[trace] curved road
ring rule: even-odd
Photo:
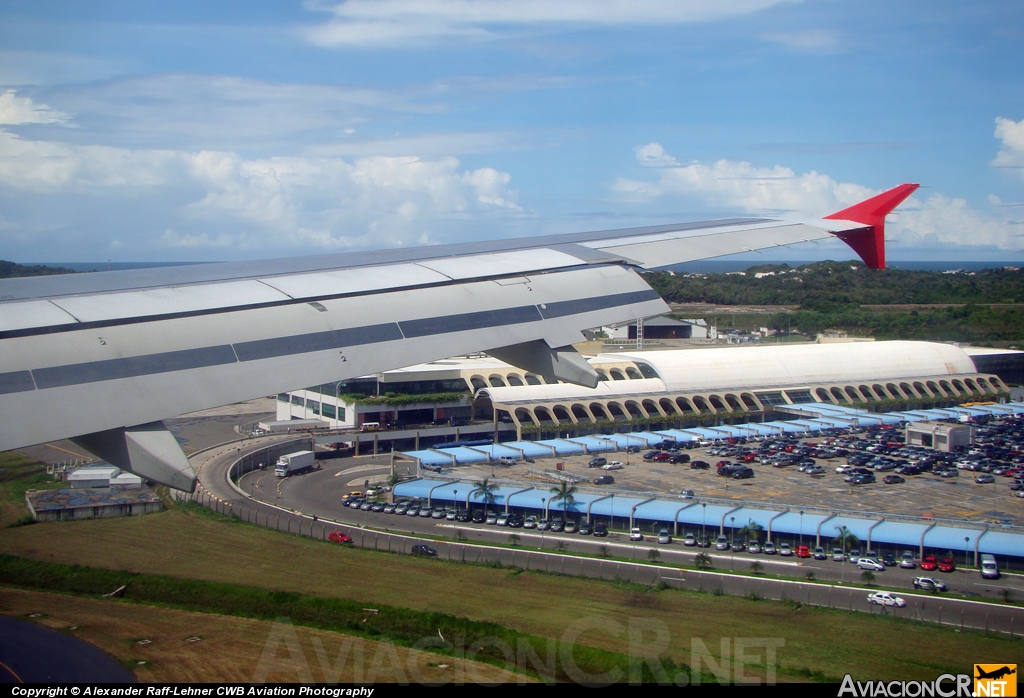
[[[407,552],[421,535],[442,557],[477,562],[495,562],[532,569],[612,579],[630,579],[642,583],[665,583],[682,588],[716,590],[731,594],[800,601],[804,603],[878,613],[887,612],[923,620],[1019,634],[1024,632],[1024,608],[965,600],[913,591],[911,580],[916,575],[940,577],[935,573],[890,568],[877,574],[878,588],[900,594],[908,606],[894,611],[867,603],[867,589],[845,587],[843,581],[859,581],[860,571],[852,564],[708,550],[714,569],[748,572],[755,559],[769,573],[792,578],[788,580],[676,569],[647,562],[654,549],[661,563],[692,565],[698,549],[684,547],[678,540],[668,545],[657,545],[654,537],[639,543],[629,542],[625,534],[613,533],[607,539],[534,531],[352,510],[339,505],[341,495],[364,486],[365,481],[383,481],[390,473],[390,456],[319,461],[319,470],[279,480],[268,467],[242,476],[238,490],[227,481],[227,471],[238,458],[273,444],[295,440],[294,435],[281,435],[224,444],[191,456],[199,478],[197,501],[252,522],[323,539],[333,530],[346,530],[359,546]],[[954,592],[1000,600],[1003,589],[1010,589],[1011,598],[1024,598],[1024,578],[1010,574],[997,581],[981,580],[977,573],[960,571],[941,577]],[[817,580],[831,580],[837,584],[808,583],[800,580],[811,572]],[[591,558],[559,554],[563,551],[596,556]],[[518,536],[515,547],[508,547],[512,535]],[[604,552],[618,561],[600,558]],[[485,543],[498,543],[504,547],[489,547]],[[396,466],[400,475],[406,464]]]

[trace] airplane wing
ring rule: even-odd
[[[585,329],[662,314],[668,307],[636,271],[695,260],[839,236],[850,244],[871,267],[884,267],[884,217],[918,187],[908,183],[820,221],[798,222],[748,218],[564,235],[290,259],[0,280],[0,451],[69,438],[110,463],[156,482],[191,492],[196,476],[162,420],[192,411],[480,350],[547,377],[596,387],[597,375],[571,348]]]

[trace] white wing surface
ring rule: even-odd
[[[162,420],[192,411],[466,353],[484,351],[546,377],[594,386],[598,376],[571,350],[584,329],[662,314],[668,307],[636,271],[649,268],[839,235],[871,263],[885,258],[879,247],[885,210],[878,221],[856,206],[827,219],[808,223],[744,219],[410,249],[244,263],[219,264],[0,280],[0,451],[71,437],[100,457],[151,480],[185,490],[194,489],[195,475]],[[904,185],[857,206],[888,196],[889,211],[917,186]]]

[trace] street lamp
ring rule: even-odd
[[[545,507],[546,498],[542,497],[541,499],[542,505],[542,509],[545,513],[544,519],[546,520],[547,516],[547,511]],[[544,543],[544,538],[545,530],[543,527],[541,530],[542,539],[540,548],[543,549]]]
[[[702,510],[702,546],[705,541],[706,543],[706,509],[707,503],[705,502],[701,502]]]
[[[731,527],[730,536],[734,540],[730,541],[730,545],[731,563],[730,562],[731,571],[734,570],[735,536],[735,528],[734,524],[735,520],[735,516],[730,516],[731,523]]]
[[[454,531],[453,535],[455,540],[459,539],[458,538],[458,500],[457,498],[458,490],[454,488],[453,492],[454,506],[456,514],[455,522],[454,527]]]
[[[968,566],[969,562],[968,558],[969,552],[968,553],[969,547],[969,540],[970,540],[969,536],[965,536],[965,559],[964,563],[965,567]]]
[[[799,545],[802,546],[803,544],[803,526],[802,522],[804,513],[803,509],[799,511],[800,517],[800,541]]]
[[[847,529],[844,525],[840,527],[841,542],[843,557],[841,571],[841,583],[845,581],[846,543],[846,533]]]

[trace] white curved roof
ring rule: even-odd
[[[664,382],[657,379],[631,379],[619,380],[601,381],[596,389],[592,389],[568,383],[483,388],[478,394],[487,394],[494,403],[508,404],[516,401],[531,402],[565,400],[607,399],[622,396],[633,396],[646,393],[663,393],[667,390]]]
[[[900,380],[942,375],[975,374],[977,370],[970,358],[961,348],[941,343],[909,341],[884,341],[829,344],[782,345],[671,351],[637,352],[598,356],[597,365],[601,359],[620,361],[625,358],[649,364],[663,380],[668,391],[679,392],[791,386],[812,384]]]

